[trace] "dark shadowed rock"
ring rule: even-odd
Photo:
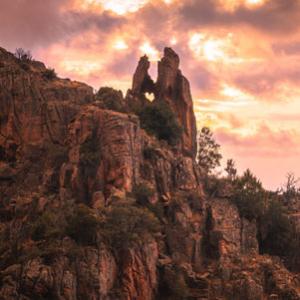
[[[139,94],[148,92],[150,93],[154,92],[154,83],[149,74],[148,75],[148,71],[150,67],[150,63],[147,56],[146,55],[142,57],[141,56],[140,62],[139,60],[138,66],[134,74],[132,86],[132,92],[135,94],[139,95]]]
[[[183,129],[182,144],[182,149],[185,154],[195,157],[196,153],[196,121],[193,108],[193,102],[191,94],[190,87],[188,80],[184,77],[179,69],[179,65],[180,61],[178,55],[170,48],[165,48],[164,52],[164,56],[158,64],[158,77],[156,87],[156,97],[158,101],[166,101],[176,114]]]

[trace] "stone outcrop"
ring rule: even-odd
[[[148,71],[150,67],[150,63],[147,56],[146,55],[142,57],[141,57],[136,70],[133,77],[132,90],[133,94],[138,94],[147,93],[145,92],[153,93],[154,91],[154,83],[149,74],[148,75]]]
[[[164,52],[164,56],[158,64],[158,77],[156,87],[156,98],[160,101],[166,101],[175,112],[183,129],[182,143],[183,151],[193,157],[196,155],[196,122],[193,107],[193,103],[188,80],[182,75],[179,69],[179,56],[170,48],[165,48]]]
[[[137,97],[144,105],[145,99],[143,95],[146,93],[154,93],[155,97],[154,101],[162,101],[168,104],[178,118],[179,123],[183,130],[181,141],[181,148],[185,155],[195,158],[196,152],[196,121],[193,108],[193,102],[191,94],[189,82],[182,74],[179,68],[180,61],[178,55],[170,48],[165,48],[163,58],[158,63],[158,75],[157,82],[154,84],[148,73],[148,70],[151,64],[146,56],[142,57],[135,72],[133,80],[133,85],[127,96],[128,102],[132,102],[138,105]]]
[[[198,181],[195,162],[189,157],[184,156],[179,153],[176,154],[169,149],[162,148],[160,143],[159,143],[154,139],[144,134],[143,139],[144,158],[145,158],[142,162],[141,172],[142,177],[149,182],[153,182],[156,190],[162,195],[168,198],[174,190],[190,191],[201,187],[200,182]],[[147,153],[151,153],[148,156]]]
[[[157,98],[161,99],[166,98],[167,101],[172,101],[172,97],[176,97],[176,92],[177,88],[175,85],[177,78],[179,74],[179,66],[180,60],[178,55],[170,48],[164,48],[164,56],[158,64],[158,71],[157,88],[156,95],[157,93]]]
[[[45,264],[41,258],[29,260],[24,266],[18,265],[13,265],[1,272],[1,280],[0,299],[10,300],[14,300],[21,297],[21,299],[34,299],[38,298],[63,299],[73,300],[80,299],[100,299],[107,300],[120,299],[113,292],[114,285],[119,284],[122,292],[122,299],[147,299],[151,300],[156,292],[157,286],[156,265],[158,252],[156,242],[144,246],[140,249],[131,249],[128,253],[124,253],[124,261],[121,265],[117,265],[116,261],[111,252],[104,248],[98,250],[91,248],[87,248],[82,251],[75,263],[71,263],[68,257],[62,257],[58,259],[50,266]],[[117,283],[118,279],[118,273],[122,274],[122,279],[120,283]]]
[[[140,169],[139,167],[142,155],[142,140],[141,131],[138,118],[132,115],[127,115],[111,111],[99,109],[94,106],[89,106],[82,110],[77,116],[70,126],[69,137],[70,150],[69,153],[69,162],[62,166],[60,178],[61,184],[61,194],[66,193],[66,190],[73,191],[80,198],[85,198],[88,191],[91,199],[97,191],[103,192],[106,196],[111,195],[114,189],[121,190],[128,192],[132,191],[133,186],[137,183],[140,177]],[[86,160],[91,160],[91,166],[94,170],[90,176],[84,173],[82,166]]]
[[[11,54],[0,48],[0,117],[1,121],[0,126],[0,146],[4,145],[16,145],[15,147],[26,144],[41,143],[45,141],[49,141],[59,143],[63,143],[68,131],[68,125],[80,109],[81,105],[92,101],[93,93],[92,88],[84,84],[64,79],[59,79],[47,80],[43,75],[47,69],[43,64],[20,62]]]
[[[246,255],[251,254],[258,255],[258,245],[257,238],[256,225],[253,221],[252,223],[246,219],[240,218],[238,210],[228,199],[215,199],[210,202],[209,207],[207,221],[207,249],[212,257],[220,259],[225,259],[235,257],[241,254],[241,253]]]
[[[158,258],[158,246],[155,242],[151,242],[143,246],[138,249],[130,249],[124,253],[124,260],[123,260],[121,285],[122,287],[123,299],[129,300],[134,299],[142,299],[149,300],[153,299],[157,291],[158,285],[158,280],[156,267]]]

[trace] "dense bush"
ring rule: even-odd
[[[281,189],[284,201],[288,204],[290,202],[294,200],[300,199],[300,190],[299,183],[300,179],[295,177],[296,176],[292,173],[288,173],[286,178],[286,182],[283,188]]]
[[[154,194],[154,191],[144,184],[141,184],[139,185],[134,186],[133,191],[133,196],[136,200],[138,204],[145,205],[149,204],[151,196],[152,198]]]
[[[94,181],[101,159],[101,152],[100,147],[99,140],[97,136],[97,128],[95,128],[92,133],[90,137],[82,144],[81,143],[79,154],[80,154],[79,169],[83,188],[81,192],[77,196],[77,198],[80,202],[85,201],[86,204],[91,200],[93,187],[91,185]]]
[[[97,233],[99,229],[99,221],[90,208],[82,204],[77,206],[76,206],[73,212],[67,219],[66,233],[80,245],[86,246],[91,245],[95,245],[97,238]]]
[[[236,178],[237,174],[237,170],[235,166],[235,163],[233,159],[228,159],[227,162],[225,170],[227,174],[227,178],[231,180],[237,179]]]
[[[175,266],[176,267],[170,268],[172,267],[167,267],[163,272],[159,288],[159,299],[170,300],[183,300],[188,298],[189,293],[189,289],[184,277],[184,276],[180,270]]]
[[[259,180],[248,170],[241,177],[237,177],[232,183],[233,185],[233,195],[232,200],[237,206],[241,216],[251,220],[255,219],[258,227],[258,239],[260,252],[278,256],[284,258],[286,265],[293,269],[300,269],[300,263],[299,251],[300,241],[300,236],[296,229],[295,224],[288,218],[287,208],[283,205],[284,195],[264,190]]]
[[[243,174],[243,175],[235,180],[233,184],[233,194],[232,199],[238,208],[241,216],[246,218],[250,220],[255,219],[261,218],[264,212],[264,201],[267,195],[266,191],[264,190],[260,181],[253,175],[249,169]]]
[[[141,243],[145,242],[151,238],[155,233],[159,232],[160,228],[159,222],[155,216],[150,212],[147,209],[130,205],[118,205],[114,206],[106,212],[106,220],[102,223],[101,228],[103,234],[106,238],[110,245],[115,249],[125,249],[137,243]]]
[[[222,197],[226,196],[224,197],[232,196],[232,185],[230,185],[230,183],[227,178],[219,178],[218,176],[214,175],[203,176],[203,183],[205,190],[209,197],[209,198]]]
[[[110,87],[103,87],[97,92],[96,97],[96,99],[101,101],[103,104],[104,108],[115,111],[120,112],[124,112],[126,111],[125,107],[125,103],[123,97],[122,91],[118,91]]]
[[[42,74],[43,78],[45,78],[47,80],[53,80],[57,78],[57,75],[54,69],[46,69]]]
[[[63,237],[65,233],[64,230],[64,226],[62,226],[61,221],[61,217],[57,212],[53,211],[46,211],[32,224],[31,229],[31,235],[32,239],[36,241],[47,240],[55,239]]]
[[[149,103],[143,108],[138,112],[140,119],[141,123],[141,127],[146,130],[150,134],[156,136],[159,140],[163,140],[167,141],[171,145],[175,145],[179,140],[182,134],[182,129],[179,125],[176,116],[165,102],[159,101],[161,102],[153,102]]]
[[[136,201],[139,205],[143,206],[149,210],[149,211],[155,215],[158,220],[162,220],[164,217],[164,208],[163,204],[159,201],[156,203],[151,203],[150,199],[154,196],[155,193],[154,190],[143,184],[142,184],[135,186],[133,189],[132,196]]]
[[[96,135],[97,130],[95,129],[92,134],[80,147],[80,165],[81,169],[83,172],[84,177],[89,176],[95,176],[95,172],[97,171],[97,166],[99,165],[101,157],[100,156],[99,141]]]
[[[294,238],[296,237],[295,230],[286,213],[286,210],[280,202],[276,200],[271,201],[267,210],[261,222],[262,231],[261,240],[261,248],[262,252],[268,253],[272,255],[283,256],[287,256],[288,252],[292,251],[293,243]]]

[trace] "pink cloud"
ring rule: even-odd
[[[217,129],[215,133],[218,140],[221,144],[225,144],[233,148],[233,152],[238,156],[261,157],[270,157],[270,156],[275,158],[287,156],[300,157],[300,132],[296,132],[295,130],[286,130],[274,131],[266,125],[262,124],[257,130],[254,134],[244,136],[240,134],[236,133],[232,131],[227,131],[224,129]]]

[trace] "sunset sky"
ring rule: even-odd
[[[214,131],[225,158],[234,158],[240,172],[248,167],[261,179],[265,187],[274,189],[281,186],[288,171],[300,175],[300,0],[48,0],[0,0],[0,46],[12,51],[18,46],[31,50],[35,58],[44,62],[55,69],[59,76],[86,82],[97,89],[101,86],[111,86],[125,91],[130,87],[131,79],[139,57],[145,53],[151,58],[152,64],[151,75],[156,76],[156,61],[159,60],[164,46],[171,46],[181,56],[181,69],[191,83],[198,128],[208,124]]]

